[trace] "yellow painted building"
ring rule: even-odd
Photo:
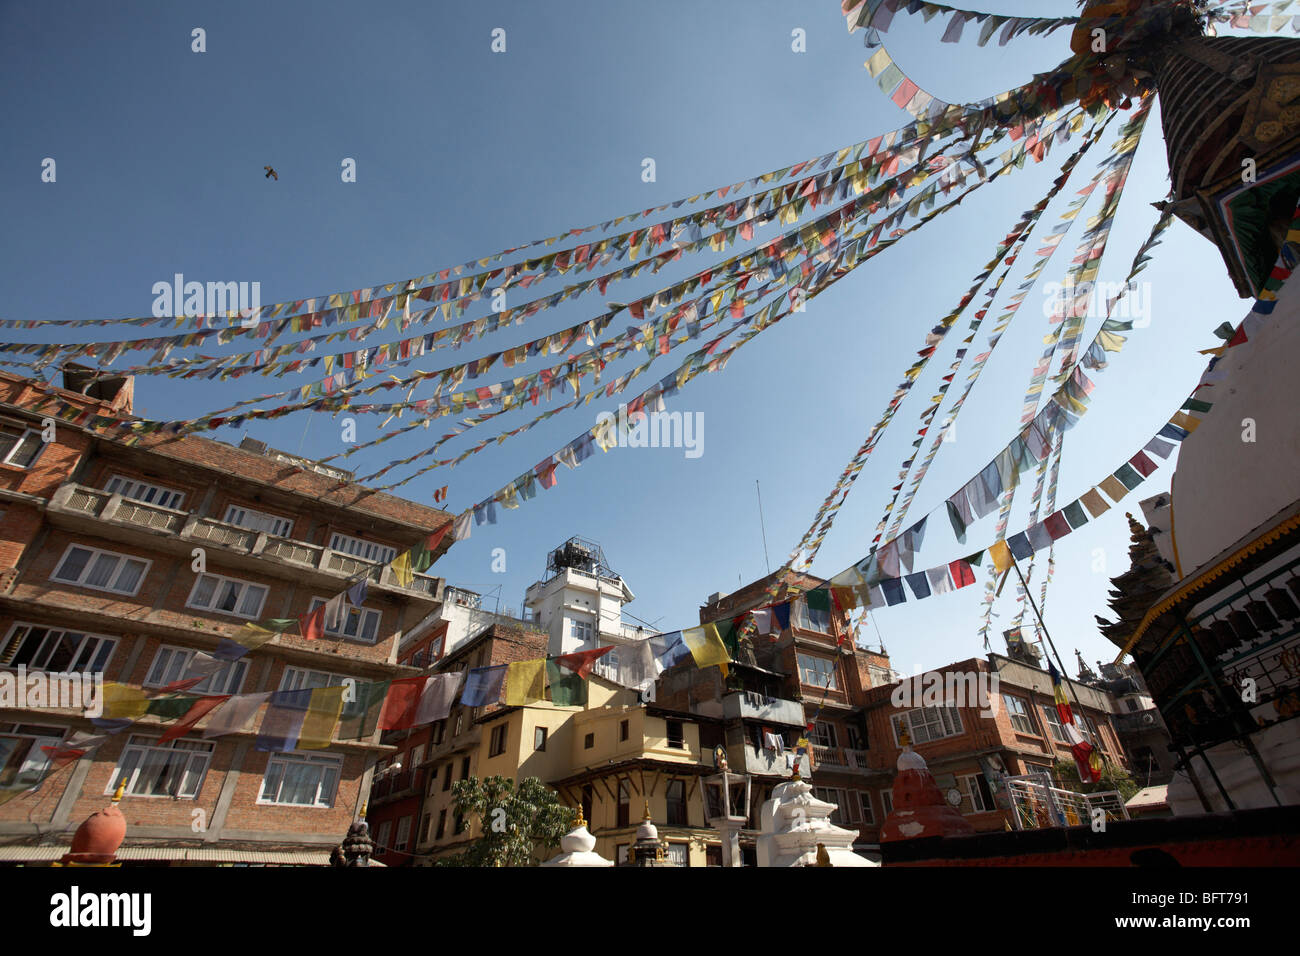
[[[457,834],[450,783],[467,775],[483,779],[497,775],[516,780],[535,776],[558,791],[562,804],[581,808],[600,855],[616,861],[624,860],[647,807],[672,858],[692,867],[720,863],[720,846],[717,832],[707,827],[700,778],[714,773],[712,747],[721,740],[721,724],[698,715],[661,710],[641,703],[635,693],[592,675],[588,683],[588,701],[585,707],[558,707],[545,700],[521,707],[494,708],[476,720],[477,733],[461,732],[470,745],[449,756],[442,773],[431,775],[424,808],[425,818],[435,822],[418,849],[432,858],[460,853],[479,833],[477,820],[463,820]]]

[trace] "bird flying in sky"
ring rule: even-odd
[[[278,181],[278,175],[272,167],[268,165],[263,167],[266,171],[265,178],[272,178]]]

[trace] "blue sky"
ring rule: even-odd
[[[324,3],[8,3],[0,12],[0,207],[9,226],[0,239],[0,315],[59,319],[149,315],[153,284],[179,272],[199,281],[260,281],[264,304],[396,280],[745,179],[905,125],[909,118],[882,95],[864,69],[863,33],[848,35],[836,1],[690,3]],[[670,407],[704,415],[703,455],[690,460],[681,449],[618,449],[558,475],[560,483],[455,547],[434,571],[516,610],[551,549],[573,534],[596,540],[638,597],[628,611],[666,631],[695,624],[701,602],[766,573],[754,481],[761,481],[770,565],[780,565],[885,404],[928,329],[954,306],[1015,220],[1045,193],[1070,147],[1057,147],[1045,163],[1004,178],[868,264],[739,352],[723,372],[695,379]],[[1066,439],[1058,500],[1075,498],[1138,450],[1195,385],[1214,326],[1244,314],[1214,247],[1177,222],[1149,268],[1151,322],[1096,380],[1092,409]],[[1024,388],[1048,325],[1036,290],[1000,344],[912,507],[914,518],[940,504],[1015,435]],[[944,22],[898,16],[886,39],[895,58],[922,87],[947,101],[974,101],[1019,84],[1068,55],[1068,34],[1017,39],[1005,48],[939,44]],[[1126,510],[1170,484],[1167,464],[1121,507],[1061,541],[1045,618],[1063,655],[1110,660],[1114,650],[1097,634],[1092,615],[1104,611],[1108,578],[1128,568]],[[859,479],[813,569],[829,576],[864,555],[930,390],[951,359],[951,336]],[[978,654],[981,587],[873,613],[867,635],[881,638],[906,673]],[[398,492],[426,504],[447,483],[453,512],[478,501],[592,425],[611,399],[564,414],[453,469],[421,477]],[[1121,281],[1169,186],[1157,111],[1139,150],[1101,278]],[[137,411],[146,417],[187,418],[291,383],[262,377],[224,384],[156,378],[137,382]],[[336,420],[302,414],[247,429],[271,445],[318,458],[343,450]],[[604,300],[592,295],[462,351],[436,353],[419,367],[470,359],[604,312]],[[992,543],[991,517],[958,545],[938,512],[917,563],[926,568]],[[362,474],[416,452],[446,421],[348,460]],[[1071,0],[1002,0],[982,6],[1009,14],[1062,15],[1076,12]],[[1061,279],[1078,234],[1073,233],[1042,282]],[[611,286],[607,300],[626,301],[655,285]],[[1027,525],[1027,487],[1010,522],[1012,531]],[[996,608],[1004,625],[1015,611],[1010,586]],[[58,182],[39,181],[43,158],[56,158]],[[192,28],[206,30],[207,53],[190,52]],[[340,162],[356,159],[357,183],[340,182]],[[506,29],[507,52],[491,53],[491,30]],[[806,30],[807,53],[791,51],[792,29]],[[379,420],[361,419],[360,440],[378,435]],[[493,548],[505,548],[506,573],[492,572]],[[656,160],[656,182],[641,181],[643,158]],[[1048,230],[1069,194],[1043,218]],[[1092,175],[1086,162],[1070,192]],[[213,434],[237,443],[244,431]]]

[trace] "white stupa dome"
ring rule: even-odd
[[[1227,373],[1223,379],[1197,391],[1196,398],[1213,404],[1196,430],[1183,441],[1172,486],[1172,542],[1180,577],[1188,576],[1237,543],[1300,498],[1300,430],[1296,424],[1295,399],[1288,387],[1300,365],[1300,279],[1297,275],[1280,288],[1275,308],[1252,330],[1253,321],[1247,323],[1248,342],[1226,349],[1214,371]],[[1254,442],[1242,440],[1250,419],[1254,424]]]

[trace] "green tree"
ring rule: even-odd
[[[1073,759],[1059,759],[1055,762],[1054,776],[1063,788],[1086,794],[1108,791],[1118,791],[1125,803],[1141,789],[1128,772],[1110,760],[1103,760],[1103,768],[1100,781],[1086,783],[1080,782],[1078,771]]]
[[[493,776],[481,781],[473,777],[455,783],[452,789],[455,812],[469,817],[472,813],[479,820],[481,835],[463,854],[446,860],[444,865],[461,866],[508,866],[519,867],[532,865],[534,853],[546,854],[558,846],[562,837],[574,827],[576,811],[559,803],[558,795],[535,777],[525,778],[516,786],[513,780],[500,776]]]

